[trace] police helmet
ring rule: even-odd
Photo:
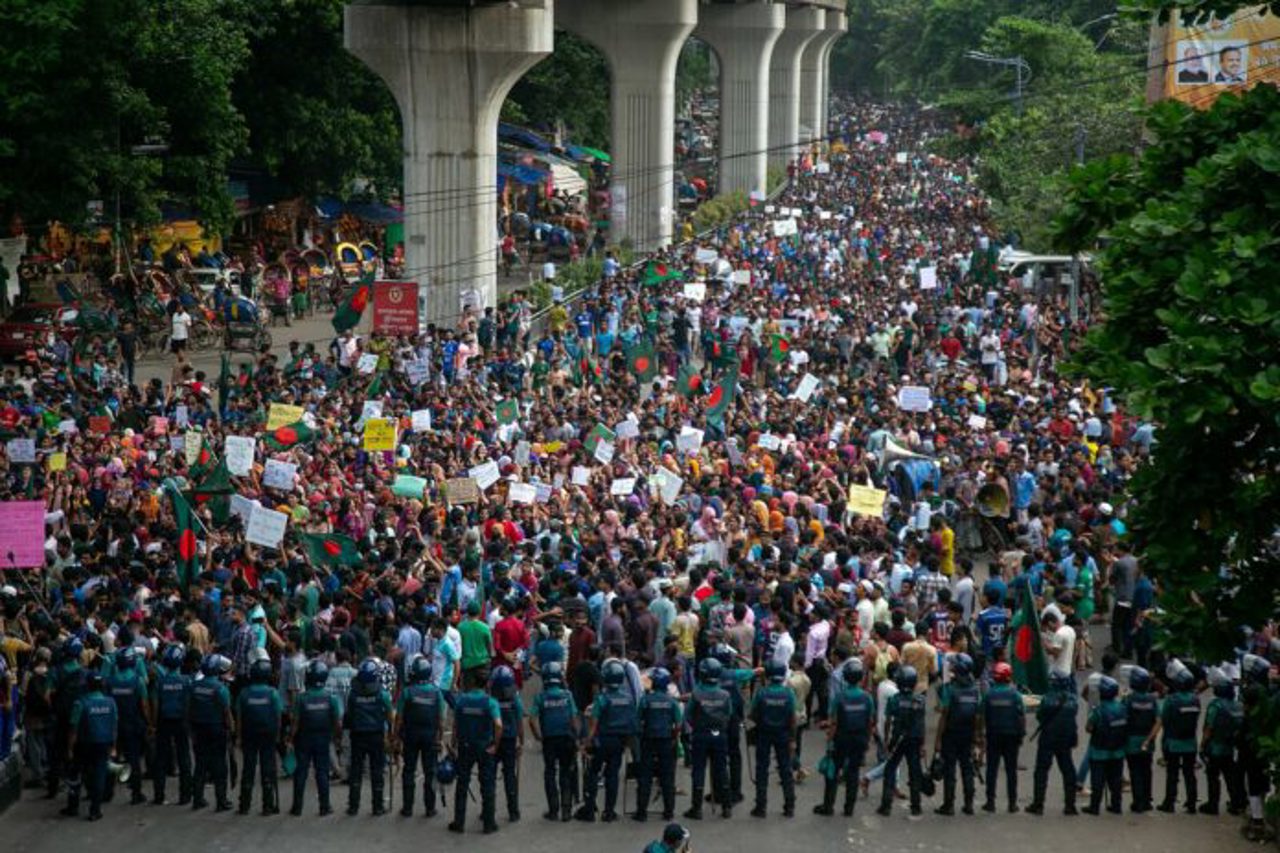
[[[84,684],[86,689],[90,691],[101,690],[104,684],[103,678],[100,672],[94,670],[86,673]]]
[[[769,682],[774,683],[781,683],[785,680],[787,673],[787,668],[781,663],[771,659],[765,666],[765,675]]]
[[[1229,682],[1214,684],[1213,691],[1215,696],[1227,700],[1231,700],[1235,698],[1236,692],[1235,686]]]
[[[305,684],[309,687],[313,688],[323,686],[327,681],[329,670],[326,664],[320,660],[312,660],[307,665],[305,675]]]
[[[563,686],[564,680],[562,665],[556,661],[552,661],[543,666],[542,671],[543,684]]]
[[[973,659],[966,653],[961,652],[953,655],[951,663],[953,676],[962,677],[971,676],[973,671]]]
[[[219,654],[211,654],[206,656],[202,662],[201,669],[204,676],[208,678],[219,678],[225,675],[231,671],[232,665],[230,660]]]
[[[1114,699],[1118,696],[1119,690],[1119,684],[1115,679],[1108,676],[1103,676],[1099,679],[1098,686],[1099,697],[1106,702]]]
[[[516,685],[515,672],[509,667],[501,664],[492,671],[489,681],[489,686],[493,695],[504,698],[514,692]]]
[[[698,676],[699,680],[705,683],[715,683],[719,681],[722,673],[723,668],[719,661],[714,658],[704,658],[698,665]]]
[[[1194,686],[1195,676],[1181,660],[1173,658],[1166,667],[1166,677],[1168,681],[1176,690],[1187,690]]]
[[[266,684],[270,682],[272,675],[272,666],[270,660],[266,659],[257,659],[251,664],[249,670],[250,681],[255,684]]]
[[[1135,666],[1129,672],[1129,685],[1132,690],[1138,692],[1145,692],[1150,688],[1151,682],[1151,678],[1150,674],[1146,669]]]
[[[371,658],[368,658],[361,662],[356,674],[356,680],[363,685],[368,686],[374,685],[378,682],[379,672],[378,662]]]
[[[918,674],[915,668],[908,665],[899,667],[895,680],[900,691],[909,691],[914,689],[918,680]]]
[[[452,758],[446,756],[441,758],[437,764],[435,773],[437,782],[442,785],[448,785],[453,783],[456,778],[456,767]]]
[[[126,646],[116,651],[114,658],[115,665],[118,670],[125,671],[131,670],[135,667],[137,659],[137,652],[135,648],[131,646]]]
[[[181,668],[185,659],[185,650],[181,644],[174,643],[166,646],[161,655],[161,663],[166,667],[172,670],[177,670]]]
[[[736,660],[736,654],[732,647],[722,643],[717,645],[712,649],[711,654],[724,668],[729,668],[733,667]]]
[[[424,683],[430,680],[432,673],[432,668],[430,660],[426,657],[420,655],[415,657],[410,666],[409,674],[411,683]]]
[[[625,668],[621,662],[615,660],[606,663],[602,671],[602,680],[605,686],[612,688],[621,686],[624,682],[626,678]]]
[[[652,689],[658,692],[666,692],[671,682],[671,675],[669,671],[662,667],[655,667],[650,673],[650,680]]]
[[[677,823],[670,823],[664,829],[662,839],[664,845],[671,849],[675,849],[689,840],[690,834],[686,828]]]
[[[1007,663],[1002,661],[995,664],[992,671],[993,680],[997,683],[1007,684],[1011,682],[1013,674],[1012,667]]]
[[[1261,684],[1265,685],[1269,681],[1271,667],[1270,663],[1266,658],[1252,654],[1244,654],[1242,664],[1242,669],[1245,680],[1251,683]]]
[[[843,680],[848,685],[855,685],[861,683],[864,677],[865,669],[863,662],[860,658],[854,657],[847,660],[842,667]]]
[[[64,660],[78,660],[83,653],[84,649],[83,643],[79,637],[73,636],[64,641],[62,648],[62,652]]]

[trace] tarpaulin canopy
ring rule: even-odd
[[[530,130],[504,122],[500,122],[498,132],[499,140],[530,148],[543,152],[551,150],[552,144],[547,140]]]

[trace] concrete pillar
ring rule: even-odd
[[[800,84],[801,96],[800,126],[808,129],[811,139],[823,139],[827,132],[827,116],[829,93],[829,59],[835,43],[845,33],[847,25],[845,12],[827,9],[826,13],[824,31],[807,44],[802,56]]]
[[[740,5],[702,5],[694,35],[715,49],[720,69],[719,93],[720,107],[718,193],[766,191],[769,106],[768,88],[771,54],[785,24],[785,6],[764,2],[754,2]]]
[[[786,10],[786,27],[776,42],[771,59],[769,85],[769,151],[768,162],[770,167],[784,167],[801,147],[800,124],[801,105],[800,90],[801,60],[807,46],[815,37],[825,34],[825,11],[817,7],[792,7]]]
[[[697,21],[697,0],[613,0],[608,4],[597,0],[556,0],[556,25],[592,42],[608,58],[611,74],[612,147],[611,232],[615,240],[629,239],[637,250],[648,251],[671,242],[674,208],[674,151],[675,73],[680,50]]]
[[[398,102],[404,130],[404,169],[406,278],[418,281],[426,293],[424,322],[455,324],[465,301],[492,306],[496,303],[497,205],[497,123],[501,106],[512,85],[553,48],[553,14],[550,0],[523,0],[517,5],[462,8],[395,5],[349,5],[345,7],[345,47],[383,78]]]

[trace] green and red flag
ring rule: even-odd
[[[176,568],[180,586],[185,592],[199,572],[198,550],[195,529],[196,520],[191,506],[172,479],[166,479],[162,486],[170,497],[177,531],[176,544]]]
[[[1035,601],[1029,584],[1021,584],[1019,594],[1020,606],[1010,622],[1007,656],[1013,670],[1014,681],[1017,686],[1033,694],[1042,695],[1049,690],[1049,672],[1048,661],[1043,649]]]
[[[703,379],[699,371],[691,363],[687,363],[681,367],[676,379],[677,389],[682,396],[691,399],[703,392]]]
[[[583,351],[574,363],[574,380],[575,384],[581,385],[588,381],[599,383],[603,381],[603,369],[589,353]]]
[[[650,261],[645,268],[642,279],[644,284],[652,285],[667,281],[683,279],[683,274],[680,270],[661,261]]]
[[[315,431],[302,420],[289,424],[287,424],[266,432],[263,437],[265,446],[271,451],[282,451],[310,441],[315,437]]]
[[[362,558],[355,541],[349,537],[341,534],[308,534],[301,535],[302,544],[306,547],[311,562],[318,565],[331,565],[350,566],[360,563]]]
[[[377,371],[372,381],[367,388],[366,393],[366,397],[370,399],[375,399],[382,396],[385,392],[385,379],[386,371]]]
[[[737,371],[728,371],[721,378],[704,399],[707,422],[713,425],[722,425],[727,411],[735,395],[737,380]]]
[[[338,308],[332,319],[332,325],[337,333],[342,333],[358,325],[370,298],[372,285],[371,281],[366,282],[363,275],[360,282]]]
[[[613,443],[616,439],[616,433],[602,423],[597,423],[588,434],[584,442],[584,448],[589,456],[594,456],[598,444],[602,441]]]
[[[229,496],[235,492],[225,460],[219,458],[216,463],[200,481],[191,490],[191,499],[198,506],[207,505],[212,513],[215,523],[223,525],[230,517],[230,505]]]
[[[496,417],[499,424],[503,426],[515,423],[518,419],[519,414],[518,403],[513,399],[507,399],[498,403],[496,410]]]
[[[770,357],[776,362],[782,362],[786,361],[789,355],[791,347],[790,341],[786,336],[779,334],[772,334],[770,340]]]
[[[629,368],[640,382],[651,382],[657,374],[657,363],[653,343],[646,337],[641,337],[637,342],[626,350],[626,357]]]

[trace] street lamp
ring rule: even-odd
[[[980,62],[1014,68],[1016,72],[1016,83],[1015,96],[1017,114],[1022,115],[1022,100],[1024,84],[1030,80],[1032,75],[1032,68],[1021,56],[1013,57],[997,57],[982,51],[970,50],[965,53],[966,58]]]

